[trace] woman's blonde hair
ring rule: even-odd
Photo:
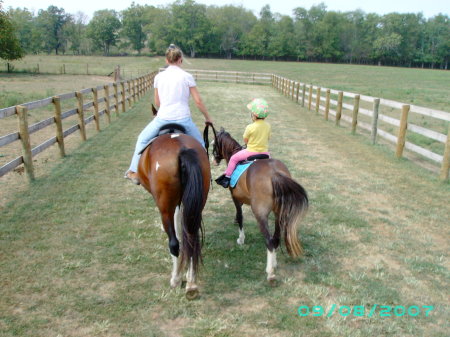
[[[173,44],[171,44],[166,51],[166,57],[167,61],[171,64],[177,63],[179,60],[183,58],[183,53],[181,49],[175,45]]]

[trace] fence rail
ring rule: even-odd
[[[188,72],[193,75],[196,81],[203,81],[226,82],[234,83],[255,84],[263,84],[270,85],[272,82],[272,73],[255,73],[249,72],[227,71],[202,70],[196,69],[184,69]],[[160,68],[159,71],[164,71],[166,68]]]
[[[272,86],[285,95],[296,101],[303,106],[318,113],[322,113],[327,121],[330,115],[334,116],[336,125],[340,125],[341,120],[351,125],[352,133],[356,133],[357,127],[370,132],[373,145],[379,136],[396,145],[396,157],[402,157],[405,148],[441,165],[440,176],[442,180],[449,180],[450,153],[450,113],[375,97],[320,87],[292,80],[281,76],[272,75]],[[407,133],[414,133],[426,138],[443,144],[444,149],[443,155],[406,140]],[[444,133],[429,129],[419,125],[410,119],[411,113],[427,117],[439,122],[444,125]],[[399,129],[397,134],[393,134],[380,126],[380,121]],[[380,109],[395,110],[400,119],[395,118],[386,114],[380,113]],[[368,117],[370,122],[361,120],[360,115]],[[362,102],[368,103],[371,107],[361,107]],[[331,99],[331,95],[335,95],[338,99]],[[344,114],[345,109],[351,113]],[[352,101],[344,102],[345,98]]]
[[[0,109],[0,120],[17,114],[19,125],[19,131],[0,136],[0,148],[21,139],[23,154],[0,167],[0,177],[19,166],[23,164],[30,180],[34,179],[33,157],[55,144],[59,145],[61,157],[65,157],[64,138],[79,130],[83,142],[86,138],[85,125],[94,121],[96,125],[96,130],[100,132],[100,125],[99,120],[101,116],[106,114],[109,124],[111,111],[115,110],[116,115],[126,111],[126,102],[131,107],[133,103],[152,87],[155,72],[127,81],[120,81],[102,86],[84,89],[77,92],[72,92],[27,103],[16,106]],[[36,132],[56,123],[56,135],[31,149],[30,135]],[[28,119],[29,111],[47,106],[53,104],[54,116],[40,121],[28,127]],[[78,115],[78,123],[63,130],[62,120],[74,115]],[[61,108],[61,101],[76,98],[76,107],[63,112]],[[93,100],[85,103],[84,99],[87,94],[93,94]],[[94,111],[92,115],[86,117],[85,112],[94,106]],[[105,105],[104,109],[98,109],[101,102]],[[103,92],[103,97],[99,97],[99,92]]]

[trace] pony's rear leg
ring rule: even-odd
[[[243,218],[242,207],[242,203],[233,197],[232,197],[236,210],[235,224],[239,224],[239,236],[237,240],[238,245],[243,245],[245,242],[245,235],[243,227]]]
[[[172,269],[170,284],[173,288],[177,287],[181,284],[182,280],[179,270],[180,261],[179,254],[179,244],[181,241],[182,236],[181,229],[181,217],[180,208],[181,207],[177,206],[174,215],[174,222],[175,238],[171,238],[169,233],[169,246],[171,253],[173,266]],[[176,239],[177,244],[172,248]],[[176,245],[178,248],[177,250]],[[172,246],[171,244],[172,241]]]
[[[276,251],[277,246],[278,248],[277,240],[279,244],[279,228],[276,224],[276,228],[274,237],[272,238],[269,232],[268,221],[268,217],[271,210],[261,209],[257,209],[252,207],[253,212],[259,224],[261,233],[262,233],[265,239],[266,246],[267,250],[267,263],[266,267],[267,279],[270,284],[274,285],[276,281],[275,270],[277,266]],[[278,232],[278,241],[276,238]]]
[[[280,229],[279,218],[276,214],[275,231],[273,236],[270,240],[269,245],[266,241],[267,249],[267,268],[266,266],[267,279],[273,287],[276,283],[275,270],[277,266],[276,250],[280,243]]]

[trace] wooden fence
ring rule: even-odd
[[[326,121],[333,115],[336,125],[340,125],[341,121],[349,123],[354,134],[358,128],[370,132],[372,143],[376,143],[377,137],[381,137],[396,145],[396,157],[402,157],[405,148],[441,165],[441,180],[449,180],[450,152],[450,113],[379,98],[314,86],[268,73],[258,73],[186,69],[199,81],[213,81],[270,85],[308,109],[323,114]],[[85,125],[95,120],[97,130],[99,130],[99,117],[105,113],[109,122],[112,109],[118,114],[120,109],[125,112],[127,100],[130,105],[151,87],[156,71],[129,81],[124,81],[61,95],[0,110],[0,119],[17,114],[19,122],[19,131],[4,136],[0,135],[0,148],[21,139],[23,154],[0,167],[0,177],[23,163],[30,180],[34,179],[32,157],[58,142],[61,156],[65,155],[64,138],[78,130],[82,139],[86,140]],[[32,149],[30,145],[30,134],[56,123],[56,136],[49,139]],[[45,106],[54,105],[54,116],[28,126],[28,111]],[[441,154],[407,140],[407,130],[433,142],[442,143]],[[420,126],[417,117],[411,118],[412,114],[436,120],[441,132]],[[76,114],[79,122],[64,131],[62,127],[62,120]],[[61,101],[76,98],[76,107],[64,112],[61,108]],[[89,93],[94,95],[92,101],[84,104],[84,96]],[[83,112],[94,106],[94,113],[86,118]],[[104,101],[105,108],[101,112],[98,105]],[[104,97],[98,98],[102,90]],[[111,95],[110,89],[114,91]]]
[[[57,63],[59,62],[51,63],[46,62],[44,63],[34,63],[21,60],[16,60],[14,64],[7,62],[0,62],[0,72],[14,72],[25,73],[44,74],[48,75],[52,74],[57,75],[90,75],[109,76],[113,76],[114,72],[110,72],[111,65],[105,65],[101,63]],[[142,76],[150,72],[148,68],[133,66],[119,66],[120,70],[119,76],[123,79],[130,79]]]
[[[330,115],[334,116],[336,125],[340,125],[341,121],[347,122],[351,127],[351,132],[355,133],[358,127],[371,133],[371,143],[375,144],[377,137],[381,137],[396,145],[396,157],[402,157],[405,148],[441,165],[440,176],[441,180],[448,180],[449,176],[450,156],[450,113],[402,103],[394,101],[325,88],[299,82],[275,75],[272,75],[272,86],[288,97],[318,114],[322,113],[327,121]],[[437,153],[407,140],[407,132],[419,135],[432,142],[443,143],[443,154]],[[421,118],[426,117],[433,119],[437,125],[439,129],[443,130],[446,134],[417,125]],[[397,128],[397,134],[391,134],[392,127]],[[399,120],[391,116],[400,116]],[[381,122],[387,127],[380,127]],[[416,114],[415,119],[411,114]],[[387,112],[381,114],[382,110]]]
[[[196,81],[202,81],[225,82],[235,83],[252,84],[261,84],[270,85],[272,82],[272,73],[254,73],[248,72],[226,71],[199,70],[197,69],[184,69],[188,72],[193,75]],[[158,69],[161,71],[165,70],[165,68]]]
[[[34,179],[33,157],[56,143],[58,144],[61,157],[65,156],[64,138],[79,130],[82,141],[86,141],[86,124],[95,121],[96,131],[100,131],[100,116],[106,114],[109,124],[111,120],[110,115],[113,109],[117,115],[126,111],[127,101],[129,107],[147,91],[152,87],[155,72],[127,81],[120,81],[102,86],[95,87],[56,96],[7,108],[0,109],[0,120],[14,115],[18,117],[19,131],[4,135],[0,135],[0,148],[19,140],[22,144],[22,155],[0,167],[0,177],[22,164],[24,164],[26,172],[30,180]],[[54,116],[38,122],[29,127],[28,123],[29,110],[45,107],[53,104]],[[30,135],[49,126],[56,124],[56,135],[31,149]],[[74,115],[78,115],[78,123],[64,130],[62,120]],[[62,101],[76,98],[76,107],[63,112],[61,106]],[[84,102],[87,94],[93,95],[92,101]],[[89,116],[85,116],[85,112],[93,107],[93,113]],[[101,103],[105,106],[101,111],[99,107]]]

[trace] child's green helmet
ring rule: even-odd
[[[265,118],[267,117],[269,113],[268,104],[265,99],[255,98],[247,105],[247,108],[255,115],[259,118]]]

